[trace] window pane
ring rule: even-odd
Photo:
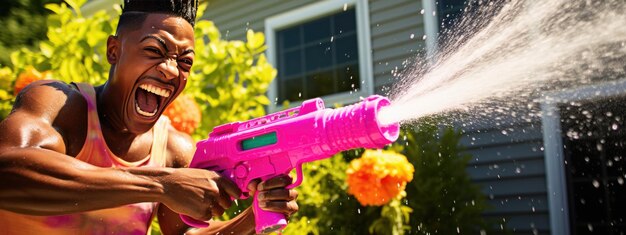
[[[302,26],[304,34],[304,43],[308,43],[320,40],[325,39],[329,40],[331,36],[331,27],[330,18],[327,17],[307,23]]]
[[[620,221],[621,223],[626,222],[626,216],[624,212],[626,209],[626,200],[624,200],[626,197],[626,186],[622,180],[612,180],[609,187],[610,192],[611,196],[611,214],[612,220],[616,221]]]
[[[570,157],[571,155],[571,164],[568,165],[573,176],[579,178],[596,178],[600,177],[601,167],[602,164],[599,153],[596,149],[596,140],[576,140],[571,142],[571,146],[568,146],[565,150]]]
[[[282,75],[285,76],[290,76],[304,72],[302,71],[301,50],[299,49],[297,50],[296,50],[284,53],[282,57],[282,60],[284,60],[284,63],[281,63],[282,69],[281,67],[281,71],[283,71]]]
[[[277,32],[278,36],[279,48],[286,49],[284,50],[289,49],[300,45],[301,41],[301,35],[300,33],[301,27],[292,27],[294,28],[290,28],[280,31]]]
[[[330,71],[325,71],[313,74],[307,76],[307,89],[308,93],[306,99],[327,95],[335,93],[333,70]]]
[[[336,15],[334,19],[334,32],[335,36],[339,36],[344,33],[354,32],[356,28],[356,22],[355,11],[353,9],[342,12]]]
[[[286,80],[282,82],[281,90],[281,94],[284,98],[279,100],[279,103],[283,103],[281,102],[285,100],[294,101],[301,100],[301,95],[303,91],[303,86],[301,77],[296,79],[292,79]]]
[[[338,91],[342,92],[345,91],[353,91],[356,89],[360,89],[361,82],[359,76],[359,68],[358,64],[348,65],[337,69]]]
[[[604,210],[606,207],[604,199],[604,186],[600,183],[597,189],[592,181],[585,181],[573,184],[573,193],[577,196],[577,200],[573,203],[575,203],[576,220],[574,221],[577,223],[600,222],[604,216]]]
[[[358,61],[358,47],[357,43],[356,34],[353,34],[348,36],[336,39],[336,45],[335,50],[337,62],[335,63],[342,64],[347,62]]]
[[[608,176],[615,177],[620,177],[624,178],[626,167],[626,163],[624,157],[626,154],[626,139],[625,141],[622,136],[621,138],[609,138],[605,147],[607,151],[607,160],[606,158],[607,172]]]
[[[332,59],[331,46],[330,42],[326,42],[317,44],[306,47],[305,52],[306,70],[309,71],[321,69],[330,67],[333,63]]]

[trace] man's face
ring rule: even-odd
[[[118,37],[109,40],[108,59],[113,68],[107,86],[117,97],[105,101],[106,109],[113,118],[112,122],[133,133],[142,133],[148,131],[155,123],[169,103],[182,92],[186,84],[194,58],[194,34],[193,27],[182,18],[163,14],[149,14],[139,29],[123,31]],[[112,57],[109,53],[115,53]],[[111,44],[115,45],[112,49]]]

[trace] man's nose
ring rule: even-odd
[[[167,59],[162,62],[158,64],[157,69],[159,71],[163,74],[164,78],[168,80],[171,80],[178,77],[179,76],[179,72],[177,64],[177,61],[173,59]]]

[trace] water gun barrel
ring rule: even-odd
[[[390,105],[390,101],[386,98],[378,95],[374,95],[367,98],[363,101],[349,106],[335,109],[330,109],[325,113],[324,122],[326,126],[328,142],[332,149],[330,152],[334,153],[357,148],[381,148],[393,142],[398,138],[399,132],[399,124],[395,123],[384,125],[378,119],[378,114],[380,110],[386,106]]]

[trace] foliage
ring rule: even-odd
[[[58,3],[63,0],[13,0],[9,1],[3,1],[0,11],[0,24],[3,32],[0,36],[0,51],[4,52],[0,54],[0,66],[10,65],[10,53],[16,49],[22,47],[26,47],[33,48],[39,40],[45,39],[46,33],[46,16],[50,13],[43,6],[48,3]]]
[[[99,12],[89,17],[83,17],[80,10],[73,10],[66,3],[60,4],[47,4],[46,8],[54,12],[48,18],[47,22],[48,28],[46,40],[40,41],[38,48],[32,50],[27,47],[23,47],[11,54],[11,73],[8,77],[12,86],[0,88],[12,94],[14,93],[14,87],[17,77],[23,73],[28,73],[27,69],[33,67],[38,71],[46,72],[50,71],[52,75],[50,77],[67,82],[88,82],[92,84],[101,84],[105,82],[110,66],[105,59],[106,43],[108,36],[114,33],[115,26],[117,19],[104,12]],[[0,120],[7,116],[14,99],[0,99]],[[65,1],[76,9],[86,1],[80,0],[73,1]]]
[[[486,199],[477,185],[472,183],[470,178],[465,169],[471,156],[463,153],[459,143],[461,133],[449,128],[442,130],[432,125],[424,124],[413,129],[405,129],[401,138],[393,147],[407,156],[416,169],[413,181],[408,184],[406,190],[408,196],[404,202],[413,209],[410,220],[412,234],[475,234],[482,229],[487,230],[488,226],[481,215],[486,207]]]

